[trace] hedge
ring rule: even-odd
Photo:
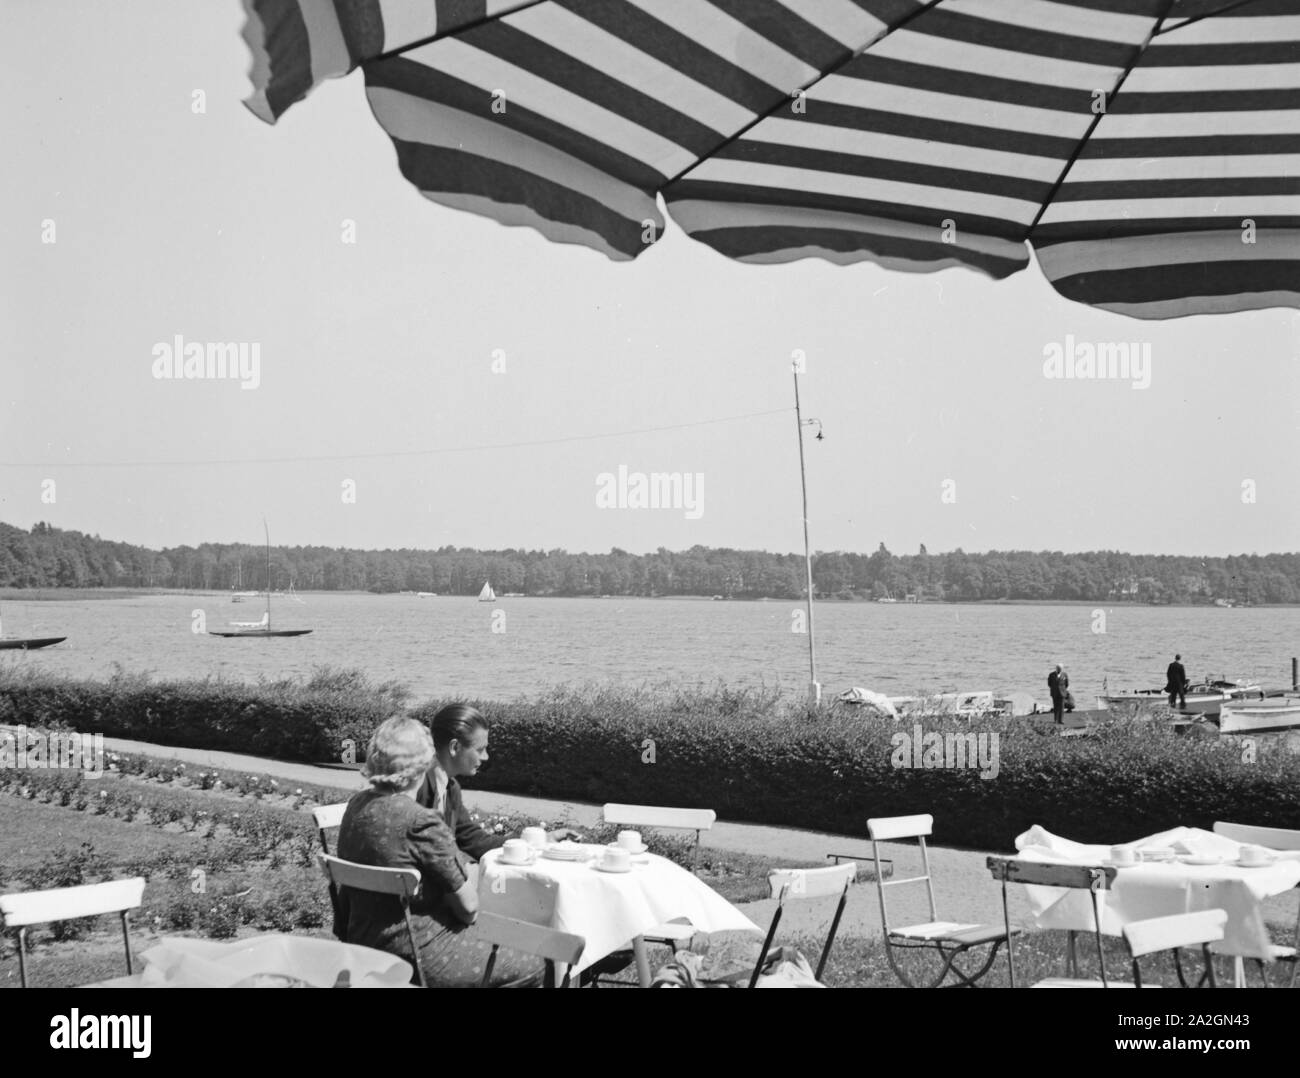
[[[1179,736],[1154,721],[1119,720],[1097,727],[1090,736],[1063,738],[1029,719],[960,720],[935,716],[920,723],[924,733],[997,735],[998,775],[984,780],[977,769],[898,767],[897,734],[914,735],[913,724],[874,719],[843,707],[811,708],[770,691],[606,687],[552,690],[535,699],[503,702],[472,700],[491,720],[490,763],[466,787],[598,803],[610,801],[714,808],[722,819],[863,835],[867,817],[932,812],[936,841],[946,845],[1005,851],[1033,823],[1071,838],[1102,843],[1121,842],[1179,825],[1208,828],[1220,819],[1300,829],[1300,760],[1280,739]],[[223,749],[288,760],[335,759],[344,737],[363,749],[371,729],[399,707],[400,686],[372,686],[360,675],[325,671],[306,682],[248,686],[209,681],[156,683],[123,677],[100,683],[36,677],[0,679],[0,722],[60,722],[72,728],[175,745]],[[411,709],[426,722],[446,700],[432,700]]]

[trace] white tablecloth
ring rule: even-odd
[[[1110,890],[1102,894],[1102,932],[1118,936],[1124,924],[1148,918],[1214,908],[1224,909],[1228,915],[1224,941],[1213,948],[1220,953],[1248,957],[1268,957],[1268,935],[1261,906],[1262,900],[1300,885],[1300,852],[1278,853],[1276,862],[1264,867],[1241,867],[1226,863],[1204,866],[1181,863],[1144,863],[1119,869]],[[1088,892],[1031,886],[1025,890],[1039,927],[1093,931],[1091,897]],[[1111,846],[1075,843],[1035,826],[1015,840],[1021,859],[1099,865],[1110,858]],[[1136,849],[1170,847],[1179,852],[1236,858],[1241,844],[1211,832],[1182,827],[1125,843]]]
[[[140,973],[83,987],[198,988],[229,988],[258,975],[291,977],[315,987],[332,988],[345,971],[350,988],[407,988],[414,971],[408,962],[394,955],[366,947],[320,938],[270,934],[226,942],[182,937],[164,938],[140,956],[145,968]]]
[[[762,932],[753,922],[691,873],[664,858],[652,854],[627,873],[608,873],[597,870],[592,863],[552,860],[540,857],[529,866],[506,865],[500,859],[500,850],[488,852],[480,863],[479,896],[481,909],[585,937],[586,947],[575,971],[588,966],[663,922],[685,916],[698,931],[708,933],[726,931]]]

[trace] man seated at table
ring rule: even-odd
[[[344,860],[370,866],[417,869],[422,877],[421,893],[410,903],[417,953],[413,955],[401,907],[396,897],[340,887],[333,933],[343,941],[382,950],[420,964],[429,987],[470,987],[481,983],[491,945],[468,939],[463,930],[475,920],[479,906],[476,883],[463,864],[456,837],[443,816],[418,804],[415,797],[433,760],[434,747],[428,731],[418,721],[402,715],[383,722],[371,739],[363,772],[371,786],[351,798],[340,827],[337,855]],[[502,948],[493,967],[492,985],[540,983],[544,971],[540,960]]]
[[[488,747],[489,735],[487,721],[480,711],[467,703],[445,705],[434,717],[431,726],[435,757],[416,795],[419,804],[439,814],[454,835],[458,850],[476,862],[491,850],[501,847],[509,836],[491,834],[474,821],[464,805],[458,777],[474,775],[489,760]],[[576,830],[562,828],[551,832],[549,837],[556,842],[566,838],[582,838]]]

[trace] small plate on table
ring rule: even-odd
[[[1237,867],[1250,868],[1271,867],[1276,864],[1276,860],[1272,859],[1261,861],[1246,861],[1238,858],[1227,863]]]
[[[648,847],[643,843],[640,849],[636,851],[629,850],[615,843],[609,843],[606,848],[610,850],[622,850],[628,853],[632,860],[639,863],[648,863],[649,859],[649,852]]]
[[[1211,855],[1183,854],[1178,856],[1178,861],[1183,864],[1191,866],[1213,866],[1223,864],[1224,858],[1220,855]]]
[[[574,843],[558,843],[547,846],[542,852],[542,857],[553,860],[566,861],[585,861],[591,859],[592,853],[588,848]]]
[[[632,871],[632,864],[625,867],[617,867],[605,864],[603,861],[596,861],[593,866],[598,871],[619,874],[624,874]]]

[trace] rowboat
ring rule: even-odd
[[[4,639],[2,635],[3,629],[0,625],[0,650],[33,650],[57,644],[65,641],[67,637],[16,638]]]
[[[1257,700],[1263,699],[1264,693],[1260,686],[1244,681],[1215,680],[1189,686],[1186,691],[1182,712],[1200,714],[1212,717],[1219,714],[1221,706],[1228,701]],[[1147,689],[1128,692],[1111,693],[1097,696],[1098,709],[1139,711],[1167,707],[1169,695],[1164,689]]]
[[[1258,700],[1225,702],[1219,713],[1219,733],[1256,733],[1281,730],[1300,727],[1300,694],[1290,693],[1281,696],[1269,697]]]
[[[26,638],[0,639],[0,650],[32,650],[42,648],[63,642],[67,637],[48,637],[46,638]]]

